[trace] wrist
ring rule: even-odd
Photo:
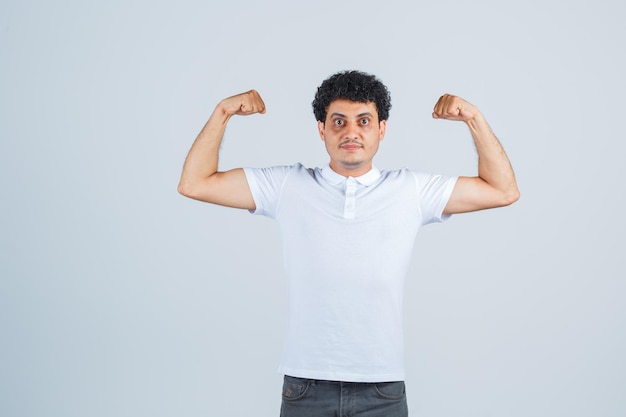
[[[227,123],[232,115],[222,101],[216,107],[212,115],[212,118],[223,123]]]
[[[483,113],[477,112],[472,118],[465,121],[466,125],[471,129],[474,130],[478,130],[480,129],[488,126],[486,120],[482,114]]]

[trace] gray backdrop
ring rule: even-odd
[[[186,152],[218,100],[255,87],[267,103],[267,115],[232,119],[222,151],[221,168],[294,163],[320,167],[327,159],[309,106],[316,87],[327,76],[341,69],[359,69],[377,74],[391,88],[393,103],[388,132],[375,164],[380,168],[409,167],[446,174],[475,174],[476,155],[464,125],[430,119],[431,109],[441,93],[457,93],[480,107],[501,139],[516,169],[523,199],[509,208],[457,216],[445,225],[427,226],[418,237],[406,292],[407,380],[411,416],[587,416],[620,417],[626,415],[624,271],[622,164],[624,160],[625,6],[620,0],[506,2],[497,0],[417,2],[332,1],[302,2],[118,1],[98,2],[32,0],[0,4],[0,192],[0,416],[277,416],[282,378],[275,372],[281,350],[286,308],[279,235],[274,222],[239,211],[200,203],[180,197],[175,189]]]

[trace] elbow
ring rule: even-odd
[[[194,198],[194,194],[193,189],[188,183],[182,180],[181,180],[178,185],[177,190],[178,193],[186,197],[193,198]]]
[[[181,178],[177,188],[178,193],[182,195],[191,199],[208,202],[212,202],[212,194],[210,193],[210,189],[205,182],[191,181],[187,179]]]
[[[518,186],[513,186],[512,189],[505,193],[503,197],[503,206],[506,206],[511,205],[516,202],[520,199],[520,192]]]
[[[177,188],[177,192],[182,195],[185,196],[186,196],[186,192],[185,188],[182,183],[179,183]]]

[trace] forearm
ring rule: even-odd
[[[231,116],[224,111],[219,104],[195,140],[186,158],[183,168],[179,184],[179,191],[184,194],[186,190],[205,180],[217,172],[218,168],[219,154],[219,150],[224,134],[226,126]]]
[[[478,155],[478,177],[495,189],[502,193],[506,200],[516,201],[519,196],[519,192],[512,166],[503,148],[484,117],[479,111],[476,116],[466,122],[472,135]]]

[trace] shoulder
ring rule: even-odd
[[[284,183],[289,178],[303,178],[314,177],[319,174],[318,168],[312,169],[306,167],[300,163],[295,163],[291,165],[279,165],[259,168],[253,167],[247,167],[243,168],[246,175],[249,181],[272,182]]]
[[[416,186],[419,193],[432,191],[441,189],[450,190],[454,185],[458,177],[440,174],[436,174],[419,171],[406,167],[397,169],[381,171],[381,177],[382,181],[390,183],[394,182],[399,183],[401,182],[405,184],[409,183],[413,186]]]
[[[295,164],[293,165],[280,165],[264,167],[245,167],[243,168],[246,174],[250,174],[256,176],[279,176],[287,174],[291,171],[298,166]]]
[[[416,172],[406,167],[396,169],[388,170],[380,170],[380,177],[382,181],[388,182],[408,180],[412,180],[416,177]]]
[[[397,177],[409,177],[413,179],[419,186],[423,186],[435,182],[447,182],[452,180],[456,180],[456,176],[450,176],[442,174],[430,173],[416,170],[409,168],[404,167],[393,172],[398,172]]]

